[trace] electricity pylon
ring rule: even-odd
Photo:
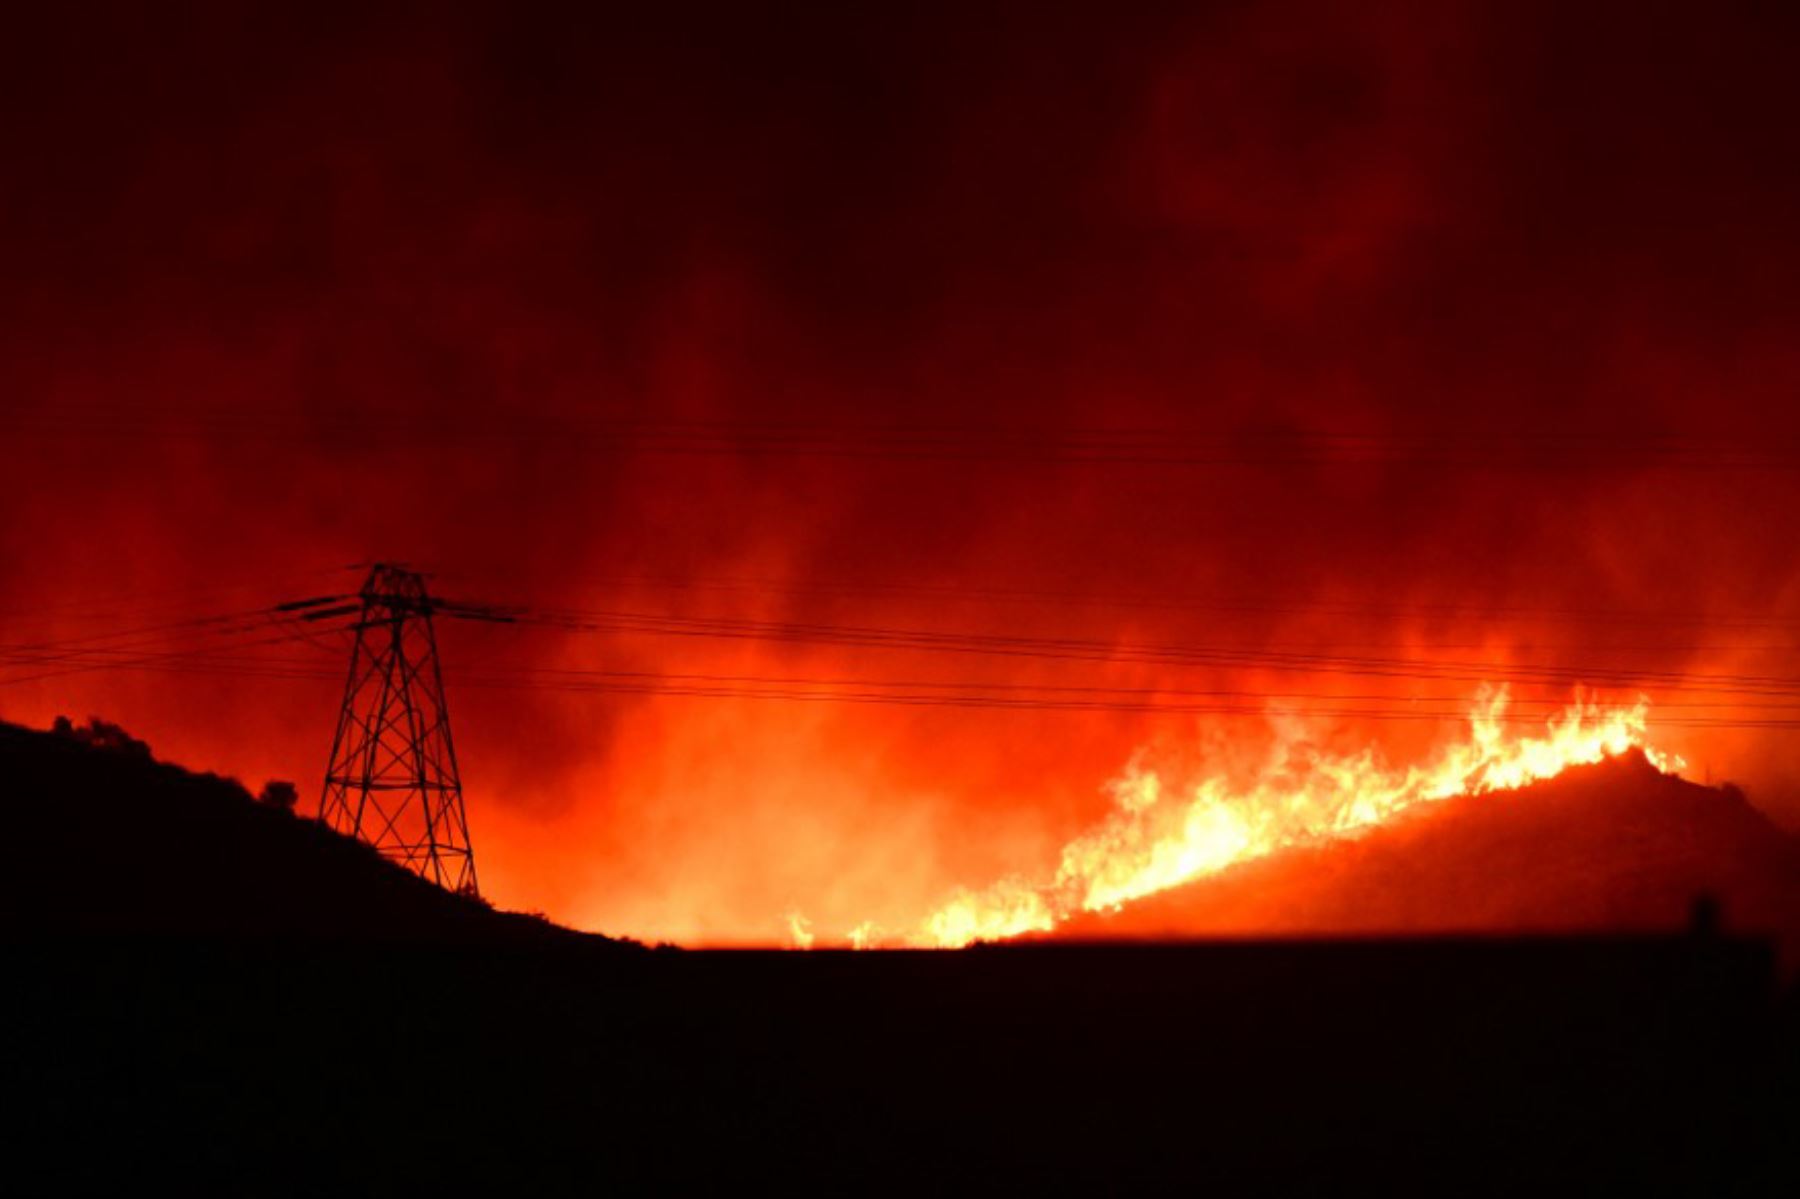
[[[479,893],[432,623],[434,607],[421,574],[391,565],[375,564],[360,593],[361,604],[347,685],[324,783],[319,820],[341,833],[363,840],[387,858],[452,891],[476,897]]]

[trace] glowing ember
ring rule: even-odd
[[[1255,779],[1241,786],[1213,777],[1181,788],[1135,762],[1110,788],[1116,808],[1102,824],[1064,847],[1054,878],[1040,883],[1011,877],[978,892],[963,891],[927,919],[908,945],[949,947],[1049,930],[1078,912],[1106,910],[1277,850],[1325,838],[1349,836],[1413,807],[1448,797],[1512,789],[1637,747],[1658,770],[1678,770],[1684,763],[1645,745],[1647,698],[1628,706],[1606,706],[1581,695],[1539,735],[1519,736],[1505,727],[1506,691],[1485,689],[1473,704],[1469,739],[1443,748],[1425,765],[1396,769],[1371,750],[1352,755],[1330,755],[1294,737],[1277,743]]]

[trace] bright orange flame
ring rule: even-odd
[[[815,939],[810,920],[798,912],[789,912],[787,918],[790,947],[800,949],[811,949]]]
[[[980,891],[961,891],[931,916],[906,944],[947,948],[1049,930],[1076,913],[1106,910],[1290,846],[1355,834],[1415,806],[1450,797],[1516,788],[1636,747],[1660,770],[1679,770],[1685,763],[1646,746],[1647,698],[1628,706],[1606,706],[1581,695],[1537,737],[1510,733],[1503,720],[1508,695],[1503,689],[1484,689],[1472,705],[1470,738],[1442,749],[1426,765],[1392,768],[1373,748],[1354,755],[1329,755],[1294,737],[1278,742],[1255,781],[1241,788],[1214,777],[1180,789],[1136,761],[1109,786],[1116,808],[1101,825],[1066,845],[1054,877],[1044,882],[1009,877]]]

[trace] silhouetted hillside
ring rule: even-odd
[[[1708,788],[1661,773],[1635,754],[1566,773],[1517,791],[1453,798],[1357,837],[1287,851],[1065,926],[1067,937],[1480,932],[1670,932],[1685,925],[1696,896],[1716,897],[1727,929],[1778,936],[1792,954],[1800,945],[1800,840],[1765,819],[1735,788]]]
[[[1233,1194],[1755,1193],[1775,1173],[1793,1189],[1788,1152],[1797,1058],[1792,1000],[1780,1005],[1765,944],[1718,936],[1115,945],[1008,945],[961,952],[633,952],[450,896],[233,783],[158,764],[128,738],[59,736],[0,726],[0,801],[6,809],[7,986],[0,988],[0,1182],[27,1193],[105,1194],[146,1189],[254,1194],[569,1193],[1121,1193],[1208,1189]],[[1498,869],[1568,851],[1538,842],[1551,825],[1521,825],[1518,845],[1455,819]],[[1398,832],[1397,860],[1436,852],[1429,821]],[[1715,793],[1675,788],[1674,799],[1716,805]],[[1702,854],[1763,843],[1749,831]],[[1741,815],[1697,829],[1752,828]]]
[[[43,733],[0,722],[0,809],[7,829],[0,872],[0,931],[8,935],[117,934],[439,942],[581,941],[610,946],[605,938],[577,934],[534,917],[500,912],[427,883],[364,846],[284,809],[280,792],[260,803],[237,781],[157,762],[144,744],[105,724]]]

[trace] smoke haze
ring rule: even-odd
[[[551,609],[1241,650],[1260,657],[1227,666],[883,649],[818,641],[448,625],[440,633],[483,883],[496,902],[612,933],[699,942],[779,940],[793,911],[828,933],[913,922],[952,888],[1039,870],[1110,805],[1105,786],[1137,751],[1250,758],[1269,709],[1302,715],[1320,692],[1457,698],[1472,684],[1294,674],[1265,655],[1289,653],[1609,671],[1621,696],[1651,695],[1655,739],[1702,771],[1741,779],[1776,820],[1800,824],[1791,736],[1717,696],[1658,692],[1659,673],[1790,677],[1795,645],[1800,277],[1796,14],[1781,5],[1218,5],[747,9],[693,4],[638,13],[430,7],[177,5],[10,17],[0,87],[0,446],[0,641],[25,646],[354,588],[371,559],[415,563],[446,596]],[[341,683],[333,642],[261,651],[311,660],[305,679],[117,669],[0,683],[0,715],[44,726],[58,712],[112,718],[176,761],[317,790]],[[1246,714],[982,709],[522,687],[520,669],[1276,694]],[[1408,759],[1447,734],[1433,722],[1321,717],[1319,736]]]

